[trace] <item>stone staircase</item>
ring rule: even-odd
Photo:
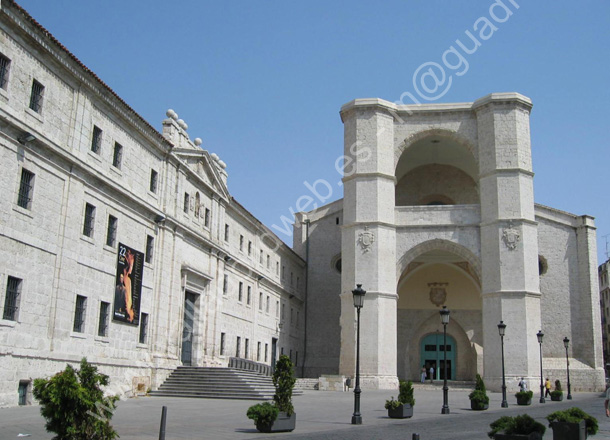
[[[454,381],[448,380],[448,386],[450,390],[461,391],[473,391],[475,386],[475,381]],[[413,381],[413,388],[416,390],[442,390],[443,384],[443,380],[435,380],[432,384],[428,380],[424,383]]]
[[[271,400],[275,392],[271,377],[252,371],[233,368],[195,367],[181,366],[174,370],[158,390],[149,392],[151,396],[229,399],[250,400]],[[293,396],[300,395],[302,391],[294,389]]]

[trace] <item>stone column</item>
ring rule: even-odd
[[[539,346],[535,335],[541,328],[540,293],[539,289],[537,225],[534,215],[533,180],[530,140],[529,119],[532,104],[529,98],[515,93],[490,94],[474,102],[472,108],[476,112],[479,144],[479,180],[481,199],[481,232],[483,345],[484,377],[490,389],[500,390],[502,380],[500,342],[497,325],[502,319],[507,326],[505,339],[505,365],[508,386],[518,377],[527,377],[531,390],[536,391],[540,381]]]
[[[344,153],[345,157],[342,244],[341,330],[340,374],[353,376],[355,371],[356,315],[351,291],[360,283],[367,292],[361,315],[360,374],[362,388],[396,388],[398,384],[396,372],[396,342],[397,338],[396,317],[397,302],[395,264],[394,194],[395,182],[393,144],[394,119],[379,99],[353,101],[345,105],[341,111],[345,136]]]

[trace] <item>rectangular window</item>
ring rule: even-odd
[[[281,273],[281,279],[284,280],[285,278],[285,266],[282,266]]]
[[[252,243],[250,240],[248,243],[248,256],[251,256],[252,252]]]
[[[276,317],[279,317],[279,301],[280,300],[276,301],[276,309],[275,307],[276,313]]]
[[[0,54],[0,88],[5,89],[6,91],[8,82],[10,66],[10,60],[6,57],[5,56]]]
[[[205,207],[204,218],[204,225],[205,227],[209,227],[210,225],[210,209],[206,208]]]
[[[237,336],[236,339],[236,357],[238,358],[240,357],[241,345],[241,337]]]
[[[243,282],[239,282],[238,297],[238,301],[241,302],[242,302],[243,298]]]
[[[102,134],[102,130],[98,127],[94,125],[92,137],[91,147],[91,151],[94,153],[99,154],[101,148]]]
[[[18,313],[20,301],[22,281],[21,279],[10,276],[8,276],[6,292],[4,306],[3,319],[7,320],[16,321],[18,317]]]
[[[104,337],[108,336],[108,332],[109,310],[110,304],[101,300],[100,309],[98,329],[98,336]]]
[[[157,193],[158,178],[158,174],[157,170],[151,169],[150,182],[150,186],[149,188],[152,193]]]
[[[228,282],[229,278],[228,275],[225,274],[224,276],[223,283],[223,295],[226,295],[228,291]]]
[[[279,262],[276,262],[276,275],[279,275]]]
[[[106,244],[107,246],[114,247],[116,242],[117,226],[118,222],[117,218],[109,214],[108,218],[107,235],[106,240]]]
[[[270,303],[270,298],[268,295],[266,298],[266,313],[269,313]]]
[[[247,305],[250,305],[251,303],[251,286],[248,286],[247,289]]]
[[[189,193],[185,192],[184,194],[183,211],[186,215],[187,214],[189,213],[190,205],[190,197]]]
[[[244,358],[247,359],[248,359],[249,355],[249,339],[247,338],[245,339],[244,352]]]
[[[261,342],[258,342],[257,345],[257,359],[255,360],[260,361],[261,353]]]
[[[220,346],[220,355],[224,355],[225,351],[225,333],[221,333]]]
[[[229,225],[227,224],[225,224],[224,236],[224,240],[228,242],[229,240]]]
[[[263,294],[261,291],[259,294],[259,310],[262,310],[263,306]]]
[[[281,320],[283,321],[285,318],[285,304],[282,304],[281,311]]]
[[[145,262],[150,264],[153,260],[154,246],[154,237],[147,235],[146,249],[145,256]]]
[[[294,280],[293,278],[294,278],[293,276],[293,272],[290,272],[290,284],[292,288]]]
[[[265,343],[264,361],[265,362],[267,362],[268,356],[268,343]]]
[[[262,266],[263,262],[263,254],[264,256],[263,250],[260,250],[260,253],[259,262]]]
[[[120,170],[121,166],[122,156],[123,147],[117,142],[116,141],[114,145],[113,156],[113,160],[112,165]]]
[[[141,313],[140,320],[140,324],[139,343],[142,344],[146,344],[147,342],[148,313]]]
[[[267,269],[270,269],[270,266],[271,260],[269,255],[267,255]]]
[[[80,333],[84,332],[84,328],[86,313],[86,297],[77,294],[76,301],[74,320],[73,331]]]
[[[40,113],[42,109],[44,90],[44,86],[40,83],[34,79],[32,84],[30,100],[29,108],[35,112]]]
[[[19,382],[18,391],[18,405],[22,406],[27,405],[27,401],[28,387],[30,383],[30,381],[21,381]]]
[[[33,190],[34,177],[34,173],[33,173],[23,167],[22,170],[17,204],[21,207],[27,209],[31,209]]]
[[[86,202],[85,211],[85,215],[83,229],[83,235],[89,237],[93,237],[94,229],[95,215],[96,207]]]
[[[239,246],[240,251],[243,251],[244,241],[244,236],[242,235],[240,235],[240,239]]]

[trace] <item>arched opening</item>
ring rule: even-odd
[[[420,363],[426,370],[428,380],[444,380],[445,348],[443,343],[444,339],[443,333],[436,333],[436,332],[423,337],[420,344]],[[456,351],[457,345],[455,340],[452,336],[447,335],[446,347],[447,371],[447,380],[455,380],[456,376]]]
[[[479,204],[478,166],[474,157],[465,144],[445,134],[434,131],[426,135],[421,135],[409,145],[405,145],[396,166],[395,206],[403,206],[470,204]]]

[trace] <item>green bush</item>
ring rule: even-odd
[[[546,417],[549,422],[549,427],[552,422],[559,422],[578,423],[582,420],[585,420],[587,434],[590,436],[595,435],[598,431],[598,424],[597,419],[577,407],[573,407],[566,410],[553,412]]]
[[[556,399],[560,398],[563,394],[563,392],[562,391],[554,390],[550,392],[550,394],[552,399]]]
[[[562,388],[560,380],[556,380],[555,383],[555,391],[563,391]]]
[[[388,410],[393,410],[397,408],[403,404],[400,401],[396,400],[395,401],[393,395],[390,400],[386,400],[385,405],[385,409]]]
[[[53,440],[112,440],[119,436],[109,424],[119,396],[105,397],[101,387],[109,384],[108,376],[97,372],[97,367],[91,365],[83,358],[80,364],[80,370],[76,370],[68,364],[66,368],[48,380],[40,378],[34,380],[33,396],[41,403],[40,413],[46,420],[45,429],[58,435]]]
[[[490,424],[491,431],[487,433],[490,438],[494,438],[495,434],[501,433],[509,435],[528,435],[532,433],[537,432],[544,436],[546,429],[544,425],[536,421],[528,415],[524,414],[515,417],[505,416],[502,417]]]
[[[518,399],[531,399],[533,396],[533,391],[520,391],[516,393],[515,396]]]
[[[292,404],[292,394],[294,385],[296,381],[293,371],[293,365],[289,357],[282,354],[276,364],[275,370],[272,378],[276,391],[273,400],[279,411],[286,412],[287,416],[291,416],[294,412],[294,408]]]
[[[389,410],[391,409],[395,409],[402,405],[407,404],[411,405],[412,407],[415,405],[414,392],[413,385],[411,381],[399,381],[399,391],[398,400],[394,400],[393,395],[390,400],[386,400],[385,409]]]
[[[263,431],[274,422],[277,418],[279,411],[275,405],[268,402],[263,403],[254,405],[250,407],[247,411],[247,417],[253,420],[256,427],[259,431]]]
[[[476,379],[475,390],[469,394],[469,399],[472,401],[482,409],[485,404],[486,406],[489,402],[489,398],[486,393],[486,388],[483,380],[479,374],[476,374]]]

